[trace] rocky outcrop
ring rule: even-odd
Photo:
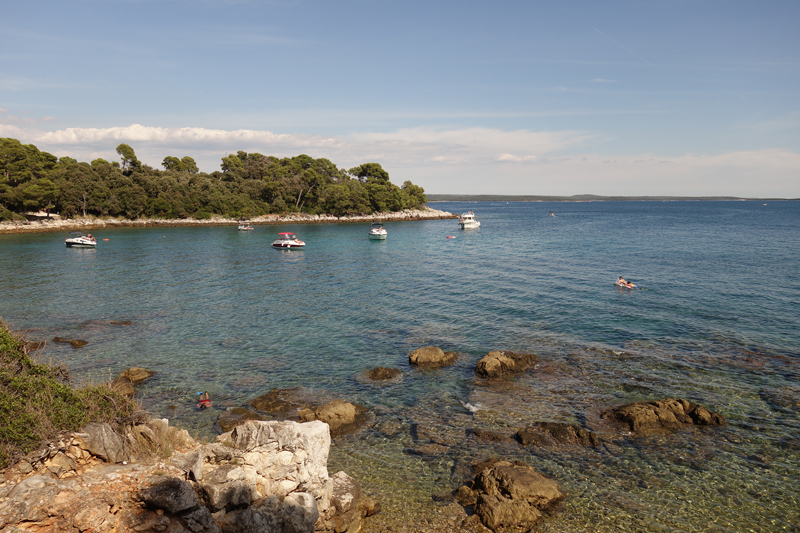
[[[578,425],[573,425],[561,423],[545,422],[539,422],[518,431],[516,438],[522,445],[527,446],[531,445],[542,446],[568,445],[591,446],[596,446],[600,444],[600,440],[596,434]]]
[[[6,471],[5,481],[0,484],[0,530],[53,531],[160,531],[204,533],[226,533],[275,531],[295,533],[360,531],[365,517],[378,511],[380,507],[375,500],[363,496],[358,482],[342,471],[330,477],[326,469],[331,437],[327,425],[318,421],[303,424],[294,422],[249,422],[221,435],[215,443],[200,446],[184,431],[170,429],[165,419],[135,426],[120,435],[104,424],[94,425],[82,433],[66,436],[25,461]],[[153,460],[160,455],[145,457],[143,444],[150,438],[160,442],[167,440],[179,451],[167,459]]]
[[[609,409],[601,413],[602,418],[627,425],[631,432],[638,436],[662,434],[667,434],[688,426],[721,426],[726,424],[724,417],[718,413],[712,412],[700,405],[691,403],[683,399],[668,399],[649,402],[637,402]]]
[[[473,481],[459,488],[456,496],[463,506],[473,505],[476,514],[484,525],[493,530],[506,527],[521,528],[531,528],[543,519],[544,515],[553,513],[558,505],[565,497],[556,482],[540,474],[530,467],[520,462],[497,461],[483,466],[479,470]]]
[[[454,352],[445,352],[439,348],[434,346],[427,346],[414,350],[409,356],[409,363],[413,366],[424,368],[439,368],[453,364],[457,359],[457,354]]]
[[[479,376],[490,378],[497,378],[505,375],[523,372],[536,363],[538,357],[534,354],[520,354],[504,350],[496,350],[490,352],[479,361],[476,365],[475,373]]]

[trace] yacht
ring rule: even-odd
[[[462,230],[463,229],[472,229],[480,227],[480,221],[476,220],[473,211],[468,212],[463,214],[459,217],[458,222]]]

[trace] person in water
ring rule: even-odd
[[[202,410],[212,406],[209,396],[208,392],[198,392],[198,399],[199,403],[198,403],[197,407]]]

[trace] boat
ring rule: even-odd
[[[251,224],[241,224],[238,226],[238,230],[241,231],[250,231],[254,229]]]
[[[463,214],[459,217],[458,222],[462,230],[463,229],[472,229],[480,227],[480,221],[476,220],[473,211],[468,212]]]
[[[305,246],[305,242],[298,239],[295,233],[287,232],[281,232],[278,237],[272,244],[273,248],[284,249],[301,249]]]
[[[89,234],[85,236],[82,235],[75,237],[65,239],[65,243],[67,247],[71,247],[96,248],[96,239]]]
[[[372,222],[370,231],[368,235],[370,240],[385,240],[388,234],[386,230],[383,228],[383,224],[380,222]]]

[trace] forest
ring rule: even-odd
[[[168,156],[162,162],[163,170],[150,167],[138,160],[132,147],[122,143],[115,149],[121,160],[109,162],[99,157],[88,164],[69,157],[58,157],[12,138],[0,138],[0,220],[22,219],[24,213],[43,211],[60,214],[64,218],[75,217],[158,218],[167,219],[184,218],[207,219],[214,215],[242,219],[273,213],[302,212],[312,214],[329,214],[337,216],[399,211],[424,205],[427,199],[422,188],[407,181],[401,187],[391,183],[387,172],[377,163],[365,163],[348,170],[340,169],[326,158],[315,159],[307,155],[283,158],[241,151],[222,157],[219,171],[208,173],[200,172],[193,158]]]

